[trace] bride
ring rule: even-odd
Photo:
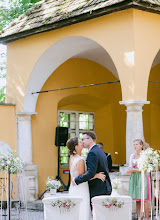
[[[81,140],[76,137],[69,139],[67,142],[68,151],[70,155],[70,168],[71,180],[74,180],[75,178],[76,177],[86,172],[86,165],[85,160],[81,155],[82,150],[83,148],[83,144]],[[89,220],[90,218],[90,198],[89,191],[88,182],[85,182],[78,185],[73,185],[73,181],[71,181],[71,184],[69,190],[69,194],[72,195],[76,196],[80,196],[84,199],[83,200],[80,207],[80,216],[79,220]],[[105,181],[106,176],[101,172],[99,173],[97,173],[93,178],[93,179],[98,178],[102,180],[103,181]]]

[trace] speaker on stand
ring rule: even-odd
[[[66,143],[68,139],[68,128],[66,127],[58,127],[60,126],[56,127],[56,131],[55,144],[58,148],[58,166],[56,179],[59,180],[60,180],[61,184],[62,183],[64,190],[67,190],[68,188],[69,187],[65,185],[60,176],[60,146],[66,146]]]

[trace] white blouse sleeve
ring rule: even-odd
[[[134,154],[131,154],[129,163],[129,167],[133,168],[132,167],[132,159]]]

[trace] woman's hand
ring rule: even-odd
[[[131,174],[136,171],[132,168],[129,168],[127,172],[129,174]]]
[[[105,176],[104,172],[98,172],[100,173],[96,173],[94,177],[94,179],[97,178],[103,181],[104,182],[106,178],[106,174]]]
[[[128,174],[132,174],[134,172],[141,172],[139,169],[129,168],[127,172]]]

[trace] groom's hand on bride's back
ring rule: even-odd
[[[100,172],[95,174],[94,178],[93,178],[90,180],[97,178],[103,181],[103,183],[106,179],[106,174],[105,176],[104,172]]]

